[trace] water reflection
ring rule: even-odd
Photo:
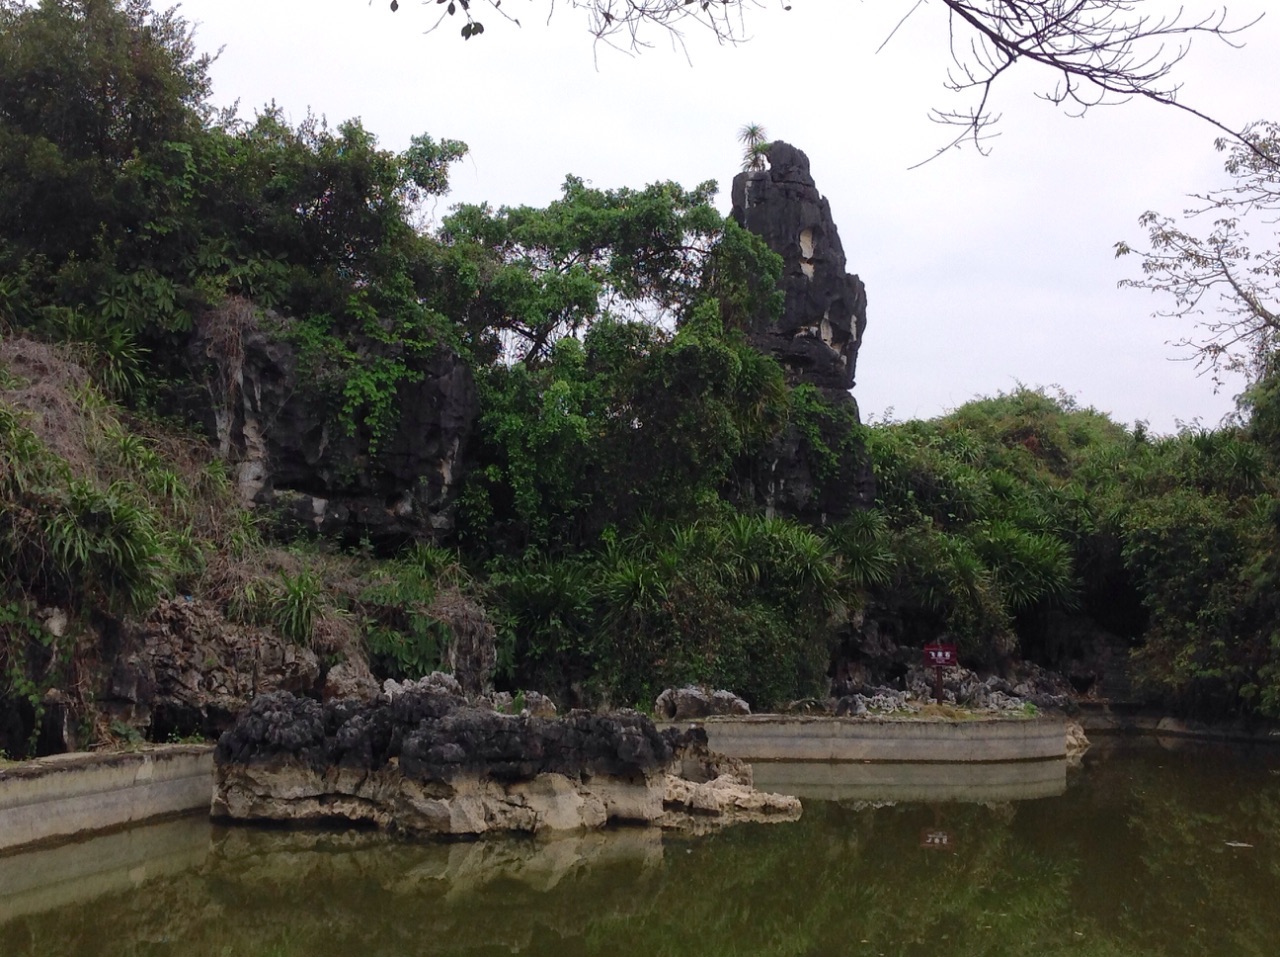
[[[1065,759],[1053,760],[976,764],[937,764],[822,762],[757,762],[753,767],[755,785],[764,790],[796,795],[803,800],[887,802],[959,802],[980,803],[1030,800],[1061,795],[1066,791],[1068,766]]]
[[[190,816],[96,837],[81,842],[19,855],[0,856],[0,925],[24,915],[54,910],[63,906],[81,904],[101,896],[136,889],[155,879],[193,871],[205,862],[209,849],[211,827],[207,816]]]
[[[873,800],[808,801],[803,819],[795,824],[739,827],[696,840],[639,829],[558,839],[416,846],[369,833],[324,834],[213,828],[203,821],[175,822],[130,846],[84,845],[95,865],[82,881],[64,876],[38,907],[34,874],[42,867],[34,854],[0,859],[0,955],[298,955],[525,954],[710,955],[1082,955],[1086,957],[1272,956],[1280,939],[1280,917],[1273,903],[1280,888],[1280,765],[1275,756],[1096,748],[1058,796],[1022,802],[884,804]],[[154,857],[136,857],[147,840],[159,850]]]

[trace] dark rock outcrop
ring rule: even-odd
[[[515,780],[547,773],[640,777],[667,767],[672,755],[670,744],[646,717],[634,711],[603,714],[575,711],[561,719],[541,719],[470,707],[465,699],[435,692],[409,691],[375,704],[336,703],[327,705],[281,692],[260,696],[219,742],[217,756],[222,764],[254,764],[288,756],[316,769],[330,765],[368,772],[384,769],[395,758],[403,775],[424,782],[446,783],[479,772],[498,779]]]
[[[794,381],[808,383],[823,389],[844,391],[853,387],[858,349],[866,323],[866,291],[859,277],[847,273],[845,256],[827,200],[817,192],[806,154],[781,140],[767,148],[768,169],[744,171],[735,176],[732,186],[733,217],[745,228],[763,238],[785,263],[780,285],[786,297],[782,319],[773,327],[752,332],[753,344],[777,357]]]
[[[752,329],[747,336],[755,347],[779,359],[790,385],[813,387],[813,400],[797,408],[793,421],[741,478],[745,494],[769,510],[818,524],[837,521],[874,502],[874,478],[864,449],[854,434],[859,423],[858,408],[849,390],[853,387],[858,351],[866,324],[867,296],[861,279],[847,272],[845,256],[827,200],[817,191],[805,153],[780,140],[767,149],[768,169],[739,172],[732,184],[733,215],[740,225],[761,237],[785,262],[780,285],[786,299],[781,319],[769,326]]]
[[[372,340],[362,349],[370,355],[404,362],[406,370],[394,400],[394,422],[375,442],[367,423],[349,431],[339,423],[338,402],[319,382],[317,370],[304,366],[298,346],[288,336],[291,320],[274,314],[260,315],[249,303],[232,300],[201,318],[187,352],[192,379],[204,387],[194,399],[195,412],[235,469],[242,498],[255,503],[276,506],[287,524],[328,535],[392,544],[429,537],[452,526],[452,500],[461,474],[461,455],[479,411],[478,391],[466,361],[443,346],[423,355]]]
[[[336,702],[325,705],[283,692],[260,696],[217,744],[214,815],[240,819],[368,822],[387,829],[426,834],[475,835],[493,831],[531,832],[599,827],[612,821],[662,825],[666,810],[722,820],[778,818],[791,820],[800,813],[796,799],[755,793],[739,767],[722,767],[701,742],[674,732],[659,733],[649,718],[632,711],[601,714],[577,711],[556,719],[504,714],[473,706],[457,695],[414,689],[372,703]],[[696,781],[673,782],[671,772],[676,764],[697,769]]]

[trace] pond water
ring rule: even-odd
[[[885,780],[878,798],[865,780],[843,800],[808,799],[799,823],[741,826],[694,838],[638,829],[545,840],[504,840],[438,845],[405,843],[369,833],[310,833],[213,826],[197,816],[44,851],[0,858],[0,956],[181,955],[400,957],[419,954],[654,955],[1014,955],[1275,957],[1280,947],[1280,754],[1103,742],[1055,789],[1033,781],[1034,799],[1013,800],[1008,780],[986,795],[973,783],[949,794],[915,778],[897,791]]]

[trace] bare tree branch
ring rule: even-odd
[[[1220,138],[1218,148],[1229,152],[1225,167],[1233,182],[1225,188],[1193,196],[1198,205],[1183,212],[1184,229],[1172,218],[1148,211],[1138,221],[1148,232],[1148,249],[1142,252],[1142,278],[1121,281],[1120,286],[1145,289],[1172,296],[1174,307],[1154,313],[1158,316],[1195,320],[1201,335],[1178,340],[1176,344],[1189,350],[1198,365],[1219,383],[1224,372],[1238,372],[1253,380],[1261,375],[1280,344],[1280,248],[1276,244],[1275,227],[1280,217],[1280,124],[1261,121],[1242,130],[1242,142]],[[1250,227],[1270,233],[1270,245],[1253,248]],[[1206,217],[1212,217],[1207,233],[1199,235],[1190,228]],[[1122,241],[1115,246],[1117,257],[1137,251]]]
[[[1170,14],[1149,14],[1141,0],[942,0],[950,15],[953,67],[946,84],[954,93],[975,93],[979,102],[967,110],[935,110],[934,120],[962,127],[980,150],[982,136],[999,118],[986,111],[992,87],[1006,70],[1018,63],[1036,64],[1055,76],[1054,85],[1038,95],[1046,100],[1081,114],[1093,107],[1141,98],[1191,114],[1240,143],[1249,145],[1240,132],[1178,99],[1181,85],[1172,78],[1175,68],[1188,54],[1194,37],[1207,36],[1236,47],[1240,35],[1258,21],[1229,26],[1225,7],[1190,19],[1183,7]],[[967,42],[958,47],[957,37]]]
[[[1139,98],[1177,109],[1206,122],[1236,142],[1247,145],[1249,141],[1219,119],[1179,99],[1180,85],[1172,76],[1197,37],[1208,37],[1236,47],[1242,34],[1261,18],[1242,24],[1229,23],[1225,7],[1213,7],[1209,13],[1189,15],[1183,6],[1170,13],[1150,13],[1154,0],[899,0],[907,9],[885,42],[909,19],[933,3],[947,12],[952,62],[945,85],[951,92],[971,98],[967,107],[934,110],[932,119],[961,130],[939,153],[969,141],[982,152],[1000,115],[990,110],[994,85],[1015,65],[1033,65],[1048,73],[1049,83],[1038,96],[1080,114],[1093,107]],[[746,9],[766,6],[763,0],[546,0],[549,17],[560,7],[581,13],[594,40],[634,53],[652,45],[651,36],[664,34],[681,47],[686,29],[709,32],[721,43],[736,44],[746,39]],[[474,11],[485,10],[519,24],[502,0],[423,0],[446,15],[461,15],[463,37],[469,39],[484,31]],[[790,10],[792,0],[775,0],[782,9]]]

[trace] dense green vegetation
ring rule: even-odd
[[[888,425],[871,430],[870,441],[880,483],[879,505],[888,517],[897,565],[895,587],[880,594],[908,631],[921,639],[940,627],[954,632],[972,655],[1016,650],[1061,667],[1088,653],[1088,645],[1108,633],[1136,649],[1137,676],[1161,697],[1202,713],[1228,714],[1250,709],[1276,715],[1277,622],[1275,604],[1276,481],[1264,446],[1247,426],[1184,429],[1176,436],[1152,437],[1140,426],[1128,430],[1066,398],[1023,388],[1005,396],[972,402],[939,420]]]
[[[112,620],[146,616],[160,596],[195,595],[232,620],[268,625],[296,642],[345,635],[366,647],[380,675],[417,675],[438,665],[454,636],[440,602],[449,595],[483,607],[497,627],[501,683],[547,690],[565,701],[647,705],[662,687],[689,680],[730,687],[761,708],[824,692],[834,661],[858,658],[869,630],[910,648],[949,633],[970,665],[997,668],[1019,655],[1085,674],[1101,649],[1131,649],[1149,693],[1198,713],[1280,715],[1276,478],[1279,394],[1274,361],[1259,374],[1237,425],[1160,437],[1119,425],[1068,398],[1026,388],[969,404],[935,421],[859,425],[750,346],[745,335],[778,315],[780,259],[712,206],[714,184],[599,190],[569,176],[561,198],[544,209],[459,206],[435,232],[415,227],[420,200],[447,191],[449,167],[466,145],[420,135],[403,154],[386,150],[358,123],[290,122],[271,108],[247,123],[210,108],[207,66],[178,15],[153,13],[147,0],[0,0],[0,572],[0,696],[38,707],[44,688],[69,684]],[[270,330],[299,347],[310,397],[357,450],[351,467],[376,468],[405,411],[399,397],[441,348],[464,356],[478,383],[481,408],[452,532],[393,555],[367,544],[296,540],[238,503],[216,449],[171,416],[190,387],[181,357],[194,329],[233,350],[245,315],[270,311]],[[753,463],[788,429],[800,436],[813,474],[827,482],[865,445],[879,483],[876,507],[829,526],[766,513],[742,488]],[[69,627],[49,629],[47,608],[67,610]]]

